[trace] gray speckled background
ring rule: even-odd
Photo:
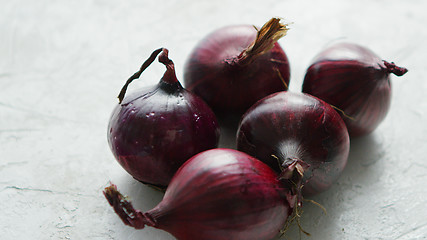
[[[387,118],[372,135],[352,141],[348,166],[338,182],[328,191],[313,198],[328,210],[326,216],[319,207],[306,203],[301,225],[313,235],[301,239],[400,239],[427,239],[427,102],[425,98],[427,90],[427,13],[427,2],[422,0],[303,1],[260,1],[130,0],[126,1],[98,0],[0,0],[0,238],[5,240],[14,239],[174,239],[170,234],[151,228],[137,231],[123,225],[102,196],[102,190],[110,180],[133,199],[136,207],[147,210],[160,201],[162,194],[140,184],[131,178],[115,161],[107,145],[106,134],[109,116],[117,101],[116,96],[123,83],[140,65],[153,50],[162,46],[169,48],[171,57],[176,65],[178,77],[182,79],[182,68],[188,53],[201,38],[214,29],[228,24],[245,23],[261,25],[271,17],[278,16],[293,24],[287,36],[280,40],[290,60],[292,77],[290,87],[291,91],[300,91],[305,70],[313,57],[326,45],[342,40],[354,42],[367,46],[383,58],[409,68],[409,73],[401,78],[393,77],[393,102]],[[163,74],[164,67],[154,63],[129,90],[157,82]],[[295,225],[287,234],[287,239],[298,239],[299,235]],[[232,138],[222,140],[222,146],[234,147]]]

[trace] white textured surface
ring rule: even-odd
[[[99,0],[0,0],[0,239],[174,239],[170,234],[151,228],[137,231],[123,225],[102,196],[102,190],[111,179],[123,191],[133,198],[137,207],[147,211],[162,199],[161,194],[134,181],[115,161],[106,142],[107,123],[119,90],[124,82],[153,50],[162,46],[169,48],[171,58],[176,62],[177,74],[181,78],[183,65],[188,53],[200,38],[212,30],[228,24],[243,23],[261,25],[271,17],[280,16],[293,23],[287,36],[280,40],[288,55],[291,65],[291,90],[299,92],[304,72],[311,59],[326,45],[338,40],[347,40],[367,46],[383,58],[409,68],[409,73],[401,78],[393,77],[393,98],[391,110],[382,125],[371,135],[352,142],[348,167],[333,189],[313,198],[327,209],[327,216],[315,205],[306,203],[301,225],[313,235],[302,239],[427,239],[427,103],[425,96],[427,89],[427,27],[427,2],[423,0],[401,1],[396,0],[326,1],[279,1],[267,0],[261,1],[131,0],[127,1]],[[155,62],[131,88],[156,83],[165,69]],[[287,233],[288,239],[298,239],[298,233],[294,227]],[[232,140],[223,139],[223,146],[231,146]]]

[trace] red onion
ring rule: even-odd
[[[407,69],[398,67],[392,62],[390,63],[382,60],[375,54],[367,48],[355,44],[347,43],[341,43],[332,46],[323,51],[316,57],[306,73],[303,85],[303,92],[316,96],[325,101],[338,108],[342,114],[345,114],[344,119],[351,137],[355,137],[365,135],[371,133],[384,119],[389,109],[391,98],[391,93],[390,72],[400,77],[407,72]]]
[[[125,170],[139,181],[159,186],[166,186],[180,166],[189,158],[202,151],[217,147],[219,138],[219,126],[213,112],[203,100],[194,94],[184,89],[176,78],[173,62],[169,59],[167,49],[157,49],[151,56],[133,76],[127,81],[119,95],[120,104],[115,107],[109,123],[108,142],[115,157]],[[166,66],[166,71],[158,84],[141,90],[123,99],[128,85],[142,73],[154,60],[160,52],[159,61]]]
[[[290,167],[296,168],[302,177],[303,194],[307,196],[316,194],[326,190],[338,179],[346,164],[349,151],[349,136],[345,125],[341,117],[330,105],[319,99],[303,93],[281,92],[270,95],[259,101],[245,113],[240,123],[237,135],[237,149],[253,156],[267,164],[283,176],[287,174]]]
[[[197,45],[188,58],[184,71],[184,84],[187,89],[202,97],[213,110],[219,118],[228,117],[232,114],[239,118],[248,108],[258,100],[272,93],[288,89],[290,77],[290,68],[286,54],[277,42],[288,30],[287,25],[280,23],[280,19],[274,17],[258,31],[252,25],[244,25],[228,26],[217,30],[208,35]]]
[[[106,188],[104,194],[111,205],[125,224],[138,229],[142,229],[146,226],[154,227],[169,232],[178,239],[185,240],[216,240],[235,239],[256,240],[271,239],[280,232],[294,208],[295,198],[285,184],[278,180],[277,174],[270,168],[260,161],[244,153],[234,150],[217,148],[200,153],[188,160],[177,172],[170,183],[161,202],[154,208],[146,212],[142,212],[134,209],[131,203],[122,196],[114,185]]]

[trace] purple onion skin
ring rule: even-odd
[[[277,174],[269,167],[260,161],[244,153],[235,150],[218,148],[203,152],[189,159],[176,173],[166,191],[163,199],[156,207],[144,213],[134,209],[130,202],[124,201],[122,195],[118,192],[114,185],[107,188],[104,193],[109,202],[126,225],[139,229],[149,226],[165,230],[181,240],[223,240],[234,239],[257,240],[271,239],[279,233],[293,210],[294,201],[289,191],[278,178]]]
[[[108,141],[111,149],[116,159],[126,171],[136,179],[142,182],[162,187],[167,186],[174,174],[185,161],[196,154],[205,150],[217,147],[219,139],[219,126],[215,115],[206,103],[199,97],[183,88],[176,78],[174,70],[168,68],[164,76],[156,86],[145,88],[125,97],[123,101],[114,108],[108,127]]]
[[[261,55],[254,57],[253,62],[246,64],[239,60],[239,55],[255,40],[257,32],[253,26],[249,25],[239,25],[235,26],[230,26],[219,29],[206,36],[195,48],[190,55],[185,66],[184,73],[184,84],[187,89],[202,97],[219,117],[234,115],[240,118],[245,111],[258,100],[272,93],[287,90],[290,78],[290,70],[288,58],[280,45],[276,42],[271,50]]]
[[[304,79],[302,91],[315,96],[327,102],[336,107],[346,115],[343,118],[346,124],[351,137],[357,137],[369,134],[377,128],[380,123],[384,120],[390,108],[391,96],[391,90],[390,73],[400,76],[406,73],[407,69],[398,67],[393,63],[389,63],[380,59],[375,53],[364,47],[350,43],[341,43],[332,46],[319,54],[308,69]]]
[[[304,172],[302,182],[303,187],[302,195],[311,196],[327,190],[340,176],[347,162],[349,150],[349,136],[345,125],[341,117],[330,105],[319,99],[303,93],[281,92],[271,95],[259,101],[246,112],[242,118],[237,134],[237,149],[253,156],[267,164],[276,171],[280,172],[287,167],[292,160],[297,159],[308,165]]]

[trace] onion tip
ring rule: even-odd
[[[172,60],[168,58],[168,49],[163,48],[163,50],[161,54],[159,55],[158,60],[158,61],[166,66],[166,71],[163,76],[161,80],[167,83],[172,84],[179,82],[176,76],[174,64]]]
[[[383,62],[388,72],[391,73],[395,74],[397,76],[401,76],[408,72],[408,69],[402,67],[398,67],[394,62],[390,62],[384,61]]]
[[[281,22],[282,18],[272,18],[266,23],[257,31],[257,35],[254,41],[246,50],[241,53],[239,57],[241,62],[250,63],[254,57],[261,55],[267,52],[273,48],[275,43],[281,38],[286,35],[288,30],[289,30],[288,25]]]
[[[125,196],[123,196],[117,189],[117,185],[112,184],[104,189],[103,193],[105,197],[114,210],[122,220],[124,224],[135,228],[136,229],[143,229],[146,225],[151,226],[155,225],[154,221],[145,214],[138,210],[135,210],[131,202],[127,200]]]

